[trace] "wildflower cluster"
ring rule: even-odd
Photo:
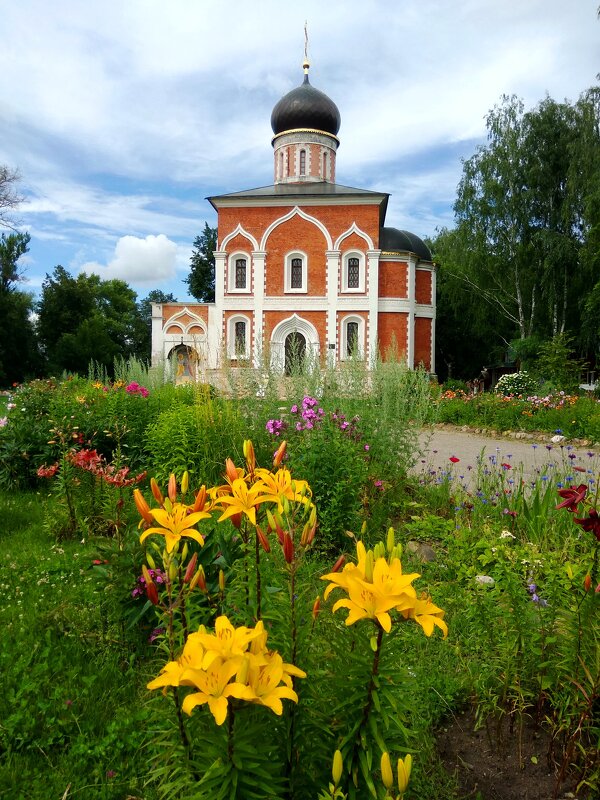
[[[207,704],[217,725],[222,725],[228,715],[229,698],[269,707],[277,716],[283,713],[282,698],[298,703],[298,696],[293,687],[293,678],[305,678],[306,673],[292,664],[284,663],[280,653],[267,649],[267,633],[260,619],[253,628],[242,626],[234,627],[226,616],[217,617],[214,632],[209,632],[202,624],[197,632],[190,634],[179,658],[166,664],[159,676],[148,684],[149,690],[169,686],[189,686],[195,690],[183,699],[182,710],[189,715],[199,705]]]
[[[305,396],[302,401],[300,407],[296,404],[292,405],[290,412],[295,415],[298,415],[299,418],[295,425],[296,431],[309,430],[322,423],[325,416],[323,408],[319,407],[319,402],[315,397]]]
[[[106,463],[105,459],[94,449],[84,448],[80,450],[69,449],[65,456],[67,462],[76,467],[110,484],[120,488],[130,486],[140,482],[145,478],[147,473],[144,471],[134,476],[129,476],[130,468],[125,466],[118,469],[116,465]],[[56,462],[48,467],[44,464],[38,468],[37,473],[38,477],[50,478],[54,477],[60,469],[60,463]]]
[[[146,571],[146,574],[142,573],[138,578],[135,586],[131,592],[132,598],[145,597],[148,595],[147,588],[146,575],[149,575],[153,582],[157,584],[165,584],[165,574],[159,569],[153,569],[151,568]]]
[[[126,392],[131,395],[139,395],[144,398],[147,398],[149,395],[149,390],[143,386],[139,385],[137,382],[133,381],[124,388]]]

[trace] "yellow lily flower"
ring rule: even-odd
[[[312,505],[311,498],[312,494],[308,482],[304,480],[293,480],[290,471],[286,468],[281,468],[275,473],[259,467],[255,472],[264,485],[267,495],[267,499],[278,504],[278,511],[283,514],[283,500],[286,499],[293,502],[297,502]]]
[[[181,680],[184,672],[188,669],[200,667],[204,656],[204,649],[200,641],[198,633],[192,633],[188,638],[181,654],[178,659],[167,663],[157,678],[147,684],[147,688],[151,690],[162,687],[170,686],[189,685],[194,685]]]
[[[215,499],[215,506],[226,507],[218,521],[220,522],[237,514],[245,514],[250,520],[253,525],[256,525],[256,507],[260,504],[270,499],[265,493],[266,487],[262,482],[257,482],[249,487],[243,478],[237,478],[230,485],[229,494],[217,496]]]
[[[297,693],[286,683],[286,674],[283,661],[280,655],[276,652],[268,654],[267,663],[261,666],[250,666],[248,672],[248,685],[253,694],[250,702],[268,707],[277,715],[282,715],[283,711],[282,698],[289,699],[297,703],[298,699]],[[280,685],[283,680],[284,685]]]
[[[203,519],[210,518],[210,513],[203,511],[191,513],[186,505],[179,503],[172,503],[170,509],[164,508],[150,509],[150,513],[154,519],[162,527],[151,527],[145,530],[140,537],[140,544],[150,535],[155,533],[165,537],[167,553],[171,553],[182,537],[192,538],[202,546],[204,545],[204,537],[192,527]]]
[[[400,559],[394,557],[390,563],[382,556],[373,561],[373,551],[366,551],[362,542],[357,542],[358,564],[346,564],[342,572],[325,574],[321,579],[331,581],[324,593],[326,598],[334,588],[342,588],[348,595],[348,599],[338,600],[333,607],[333,613],[340,608],[347,608],[349,612],[345,625],[350,625],[362,618],[375,619],[387,633],[391,630],[391,619],[389,611],[395,609],[399,611],[412,608],[416,600],[416,594],[411,582],[420,576],[416,573],[403,575]]]
[[[191,681],[199,690],[188,695],[183,699],[182,710],[189,715],[195,707],[207,703],[217,725],[222,725],[227,716],[228,708],[228,697],[246,700],[253,700],[253,691],[246,685],[230,681],[237,671],[239,665],[233,660],[227,661],[220,658],[215,658],[206,670],[187,669],[183,674],[182,679]]]
[[[203,646],[205,652],[201,665],[201,669],[207,669],[213,661],[219,658],[234,661],[238,666],[244,654],[248,651],[249,646],[252,641],[267,636],[262,621],[258,621],[254,629],[241,626],[235,628],[224,614],[216,619],[214,634],[205,632],[202,625],[197,635],[199,643]]]
[[[435,626],[439,627],[442,631],[444,640],[448,634],[448,627],[443,619],[445,611],[433,604],[430,597],[423,595],[420,599],[416,599],[411,607],[406,609],[398,608],[405,618],[414,620],[421,626],[428,637],[432,635]]]

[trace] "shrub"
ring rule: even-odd
[[[536,387],[536,382],[525,370],[510,374],[506,374],[500,377],[495,387],[495,392],[504,396],[515,395],[524,395],[532,393]]]

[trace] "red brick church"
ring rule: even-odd
[[[340,114],[335,102],[308,82],[309,64],[304,62],[304,82],[279,100],[272,112],[274,168],[273,185],[207,198],[218,214],[218,244],[215,253],[215,303],[171,303],[152,306],[152,364],[170,363],[177,383],[197,379],[224,364],[245,365],[269,362],[272,369],[283,373],[290,364],[290,355],[311,357],[333,366],[354,356],[372,361],[394,346],[412,368],[422,365],[434,373],[435,315],[435,269],[429,249],[417,235],[384,225],[389,194],[349,187],[335,182]]]

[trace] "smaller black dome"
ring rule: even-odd
[[[271,125],[275,135],[294,129],[312,129],[325,132],[336,136],[339,130],[341,122],[340,113],[336,105],[329,97],[319,90],[312,87],[306,74],[302,85],[294,89],[280,99],[274,107],[271,117]]]
[[[407,251],[415,253],[421,260],[432,261],[432,256],[429,249],[422,239],[410,232],[390,227],[382,227],[380,231],[379,246],[381,250],[391,252],[403,252]]]

